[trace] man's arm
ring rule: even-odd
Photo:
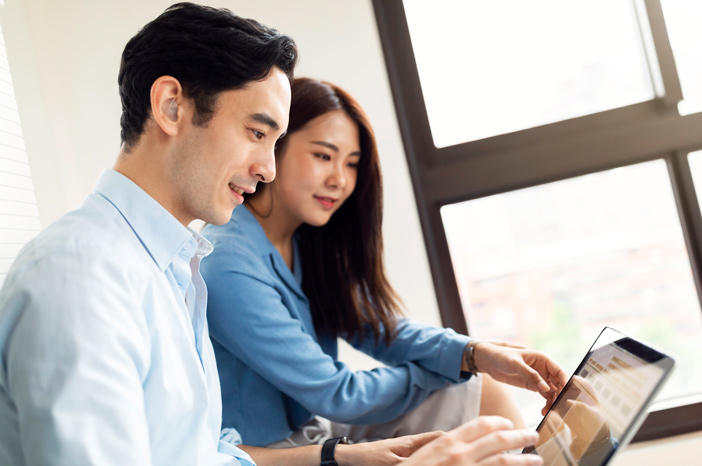
[[[543,464],[542,458],[534,455],[503,455],[504,451],[525,447],[533,444],[539,437],[534,431],[512,430],[512,422],[498,417],[481,417],[447,433],[433,432],[380,441],[336,446],[335,458],[339,466],[361,465],[366,466],[387,466],[399,464],[403,466],[488,466],[492,465],[517,466],[539,466]],[[288,449],[272,449],[242,446],[241,448],[251,455],[259,466],[315,466],[321,463],[321,446],[315,445]]]
[[[380,441],[360,443],[351,445],[337,444],[334,456],[339,466],[345,466],[362,465],[367,466],[394,465],[405,459],[422,446],[440,436],[440,431],[421,434]],[[282,449],[275,449],[245,446],[239,447],[253,457],[258,466],[314,466],[319,464],[321,460],[321,444],[301,447]]]
[[[3,349],[8,392],[17,410],[21,447],[26,465],[72,464],[115,465],[151,464],[148,425],[145,412],[142,383],[149,366],[148,335],[143,319],[143,312],[125,287],[120,285],[119,280],[125,280],[118,261],[97,264],[95,258],[86,257],[90,252],[74,250],[45,257],[33,265],[17,280],[4,306],[2,318],[14,318],[13,328]]]

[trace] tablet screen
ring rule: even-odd
[[[537,445],[524,450],[528,453],[536,453],[543,457],[545,466],[575,465],[584,466],[600,466],[606,463],[640,417],[644,415],[646,407],[672,367],[672,359],[607,327],[599,337],[537,429],[540,435]]]

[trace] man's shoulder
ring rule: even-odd
[[[79,208],[66,214],[50,225],[24,247],[18,256],[10,271],[10,275],[33,267],[40,263],[49,260],[59,268],[64,262],[68,268],[70,262],[77,263],[83,261],[91,263],[86,269],[93,268],[99,264],[126,264],[134,260],[142,260],[147,258],[148,254],[133,231],[117,209],[104,198],[96,194],[89,195]]]

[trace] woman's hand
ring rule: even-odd
[[[568,380],[564,371],[557,363],[541,352],[527,349],[516,345],[509,345],[499,342],[481,341],[473,350],[474,363],[479,371],[487,373],[496,380],[540,393],[546,399],[546,403],[541,412],[545,415]]]
[[[512,423],[503,417],[479,417],[447,433],[442,434],[418,450],[407,459],[401,462],[401,466],[539,466],[543,464],[542,458],[535,455],[504,455],[504,451],[519,449],[534,444],[539,437],[534,431],[518,430],[512,430]]]

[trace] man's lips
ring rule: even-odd
[[[232,184],[234,183],[229,183],[229,187],[230,189],[238,194],[243,196],[244,193],[248,193],[251,194],[255,192],[255,186],[253,187],[242,187]]]
[[[255,192],[255,187],[251,188],[245,188],[229,183],[229,188],[235,196],[237,200],[241,203],[244,201],[243,194],[246,193],[251,193]]]

